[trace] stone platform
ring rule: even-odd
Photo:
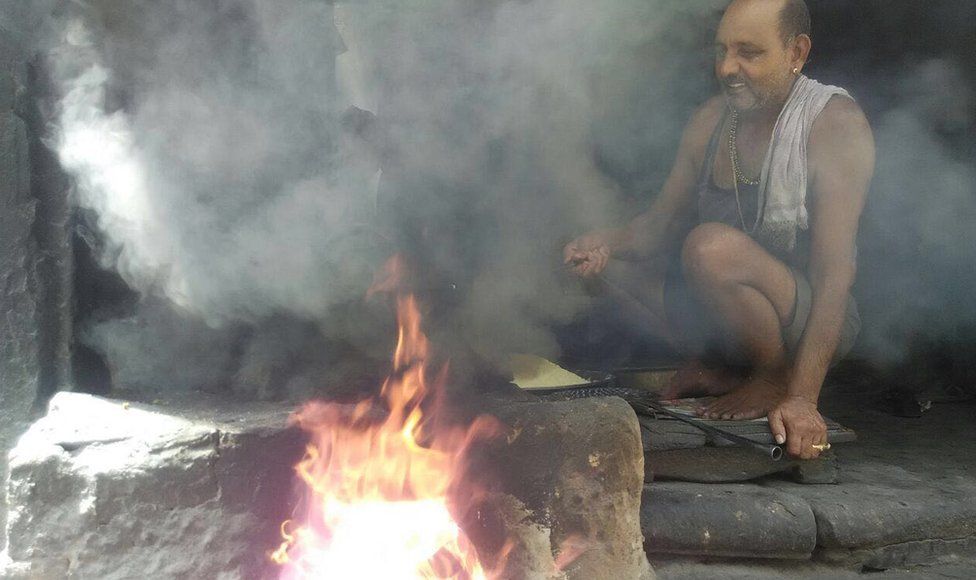
[[[803,485],[782,476],[771,476],[746,484],[707,484],[655,482],[646,486],[642,517],[647,550],[661,578],[749,577],[766,578],[836,578],[843,570],[852,572],[905,569],[938,564],[951,577],[976,577],[976,570],[966,558],[976,558],[976,406],[972,402],[936,405],[919,419],[898,418],[880,411],[875,396],[839,383],[830,387],[824,398],[824,412],[857,431],[859,442],[838,446],[834,452],[840,475],[836,485]],[[970,571],[967,576],[952,576],[959,568]],[[743,558],[763,563],[750,567]],[[732,567],[729,557],[741,562]]]

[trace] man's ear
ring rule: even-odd
[[[791,54],[792,60],[797,66],[801,67],[807,62],[812,46],[812,41],[809,35],[805,34],[800,34],[793,39],[791,50]]]

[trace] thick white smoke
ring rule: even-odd
[[[369,0],[332,4],[318,0],[218,0],[94,0],[54,11],[54,2],[33,5],[47,18],[49,71],[60,90],[52,142],[77,186],[78,204],[95,210],[104,240],[103,261],[140,292],[171,301],[176,319],[198,319],[214,327],[241,320],[259,328],[283,328],[282,317],[308,321],[326,334],[362,346],[372,340],[361,319],[345,313],[367,287],[372,271],[398,242],[392,222],[416,227],[425,251],[449,280],[463,288],[459,324],[485,348],[557,352],[549,327],[577,313],[581,302],[565,294],[555,272],[561,243],[588,228],[618,222],[647,204],[669,169],[679,134],[693,109],[709,95],[711,29],[724,0],[622,0],[604,3],[580,0]],[[972,212],[972,166],[955,158],[933,128],[942,123],[967,125],[972,101],[954,64],[935,60],[906,72],[900,84],[889,75],[866,82],[860,97],[867,110],[887,90],[888,111],[872,117],[879,145],[879,163],[862,242],[860,293],[865,297],[865,344],[874,355],[897,358],[906,326],[947,325],[974,310],[948,304],[933,285],[944,282],[897,269],[891,262],[930,254],[942,256],[946,273],[971,256],[971,238],[959,220]],[[146,333],[161,332],[155,343],[186,353],[194,344],[235,340],[206,332],[202,324],[143,324]],[[132,335],[104,325],[88,334],[102,351],[115,352]],[[298,344],[283,350],[289,362],[303,358],[307,333],[270,331]],[[813,73],[845,70],[847,61],[820,61],[815,37]],[[207,357],[199,365],[234,365],[224,354]],[[968,288],[973,278],[952,274],[946,282]],[[144,319],[160,321],[158,302]],[[275,343],[259,330],[257,344]],[[892,304],[891,287],[905,297]]]
[[[587,2],[368,1],[333,5],[315,0],[291,0],[273,5],[255,0],[124,2],[101,0],[53,14],[48,68],[61,92],[51,142],[77,186],[77,203],[95,211],[105,247],[99,258],[145,296],[161,296],[175,304],[174,316],[203,319],[213,326],[244,320],[256,324],[281,314],[315,322],[332,335],[356,335],[356,321],[335,316],[335,309],[361,297],[373,270],[392,247],[389,221],[428,224],[448,232],[423,249],[448,276],[465,288],[460,320],[482,344],[556,352],[548,325],[568,318],[580,304],[563,296],[553,274],[562,242],[584,229],[617,221],[625,213],[620,203],[649,193],[635,190],[660,176],[628,176],[629,184],[608,177],[595,152],[612,165],[638,150],[667,156],[647,165],[655,168],[671,160],[671,146],[694,103],[674,99],[674,88],[700,92],[704,76],[695,64],[703,38],[674,31],[714,12],[719,2],[668,3],[628,0],[606,7]],[[214,341],[189,324],[186,338],[173,336],[178,324],[144,324],[147,334],[168,327],[156,342],[180,351],[198,341]],[[132,342],[105,325],[86,333],[101,351],[124,352],[113,341]],[[367,131],[352,130],[342,115],[353,104],[376,115]],[[675,54],[694,54],[686,71],[673,60]],[[656,114],[634,114],[633,108],[647,106]],[[159,321],[158,304],[148,318]]]
[[[119,40],[106,29],[91,32],[98,20],[75,18],[63,22],[62,44],[50,53],[53,72],[64,93],[59,105],[55,147],[66,170],[76,178],[79,205],[95,210],[107,246],[105,258],[136,290],[163,294],[182,308],[215,321],[263,316],[282,308],[307,316],[323,316],[330,304],[349,298],[369,276],[365,266],[351,268],[336,255],[356,232],[357,206],[368,193],[350,167],[335,167],[334,99],[326,89],[331,85],[332,65],[315,66],[313,47],[325,58],[333,54],[329,39],[301,37],[332,29],[320,3],[309,1],[269,15],[267,9],[240,3],[257,22],[233,22],[233,16],[219,10],[191,9],[190,4],[175,2],[169,15],[160,9],[109,15],[139,17]],[[220,18],[232,18],[223,39],[207,37]],[[174,28],[161,32],[153,17],[177,18]],[[123,93],[121,106],[109,111],[114,90]],[[240,55],[215,44],[222,41],[239,44]],[[309,121],[323,124],[319,131],[306,125]],[[306,19],[323,25],[298,26]]]
[[[148,288],[164,267],[174,264],[172,243],[164,239],[169,233],[156,215],[144,166],[127,118],[122,112],[108,114],[103,108],[106,101],[106,86],[110,73],[97,58],[88,29],[79,19],[66,24],[61,49],[64,59],[55,57],[55,63],[80,65],[65,86],[65,92],[61,101],[55,147],[64,168],[76,178],[80,203],[96,212],[100,228],[109,234],[112,255],[116,257],[116,266],[125,273],[125,278],[140,288]]]

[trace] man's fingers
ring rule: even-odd
[[[801,448],[801,457],[804,459],[810,459],[814,458],[817,452],[815,448],[812,447],[815,441],[808,429],[805,435],[802,439]]]
[[[578,275],[584,276],[590,264],[590,261],[586,252],[577,249],[571,252],[567,251],[565,254],[565,264],[572,266],[571,270]]]
[[[581,248],[579,240],[567,244],[564,248],[563,254],[564,264],[573,266],[572,271],[582,277],[590,277],[601,273],[605,268],[609,260],[610,254],[609,248],[604,245],[593,248],[587,248],[585,242]]]
[[[597,258],[594,265],[594,273],[597,274],[601,273],[605,268],[607,264],[608,260],[608,256],[601,252],[602,253],[598,253]]]
[[[787,449],[790,455],[798,457],[802,457],[803,453],[803,448],[804,438],[799,432],[788,433],[787,442]]]
[[[768,418],[770,429],[776,443],[782,445],[787,441],[787,433],[785,425],[783,421],[782,416],[779,412],[774,411],[769,414]]]
[[[585,277],[589,277],[593,275],[593,262],[588,257],[584,257],[583,261],[581,261],[578,268],[581,276]]]
[[[798,454],[800,458],[805,460],[811,458],[811,453],[815,451],[812,447],[812,440],[807,436],[803,436],[801,440],[799,447],[799,452]]]

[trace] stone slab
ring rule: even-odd
[[[961,557],[976,558],[976,535],[971,537],[951,540],[935,539],[901,543],[872,549],[847,550],[841,549],[824,549],[817,552],[817,560],[828,564],[867,571],[875,571],[933,565],[953,561]],[[971,577],[976,576],[976,567],[973,567]]]
[[[649,554],[663,554],[742,558],[809,559],[816,545],[817,529],[814,514],[806,502],[793,495],[748,484],[704,484],[673,482],[652,484],[646,487],[641,513],[641,521]]]
[[[937,405],[919,419],[909,419],[892,416],[865,402],[859,391],[838,385],[826,403],[828,412],[856,430],[860,436],[858,444],[838,447],[835,451],[839,468],[839,483],[835,486],[802,486],[772,479],[763,485],[801,497],[809,503],[818,521],[818,556],[836,564],[882,568],[886,566],[922,564],[937,556],[972,555],[970,538],[976,535],[976,464],[973,460],[973,447],[976,442],[976,408],[971,404]]]
[[[818,545],[825,549],[844,549],[849,550],[880,547],[907,542],[934,539],[956,539],[976,535],[976,488],[967,491],[963,485],[951,490],[948,484],[937,491],[930,486],[908,489],[890,482],[896,482],[897,473],[892,471],[891,476],[874,484],[862,483],[848,483],[837,486],[806,486],[780,482],[771,485],[776,489],[801,498],[810,504],[817,521]]]
[[[556,554],[567,542],[583,546],[582,553],[564,569],[566,578],[584,580],[649,579],[654,577],[644,552],[639,517],[644,469],[640,430],[636,416],[628,404],[617,398],[591,398],[562,402],[512,401],[486,402],[485,411],[499,418],[505,427],[505,436],[489,442],[472,455],[471,473],[485,476],[493,490],[516,498],[528,509],[529,520],[551,531],[551,549]]]
[[[715,561],[673,560],[665,561],[655,560],[654,564],[660,580],[709,580],[713,579],[730,580],[868,580],[971,580],[976,570],[976,560],[955,560],[924,567],[899,570],[878,571],[866,574],[858,570],[847,570],[820,563],[810,562],[770,561]]]
[[[868,407],[859,392],[845,394],[842,390],[826,398],[826,412],[857,430],[860,440],[855,444],[838,446],[831,454],[836,467],[836,485],[800,485],[784,475],[774,475],[739,487],[761,495],[764,488],[806,505],[815,521],[814,531],[817,547],[810,553],[815,561],[835,570],[894,569],[976,556],[973,539],[976,535],[976,464],[971,460],[976,434],[972,405],[948,405],[936,407],[920,419],[897,419]],[[727,535],[741,534],[739,546],[763,546],[763,527],[742,528],[738,522],[727,517],[722,485],[699,485],[700,498],[670,497],[673,487],[692,484],[654,482],[649,486],[645,504],[644,529],[652,557],[668,552],[694,557],[715,557],[715,550],[685,530],[699,516],[698,528],[709,526],[709,543],[714,545],[715,529]],[[651,455],[654,469],[667,468],[667,451]],[[682,546],[655,547],[659,537],[675,542],[673,535],[684,539]],[[654,521],[648,512],[658,508],[659,532],[648,528]],[[750,557],[746,551],[726,551],[734,557]]]
[[[0,575],[9,578],[250,578],[267,576],[272,566],[266,556],[277,544],[279,523],[287,518],[292,469],[303,449],[298,434],[284,426],[290,408],[266,406],[181,415],[178,409],[128,403],[72,393],[59,393],[52,399],[47,415],[31,426],[10,454],[8,542]]]
[[[739,447],[723,447],[692,450],[681,449],[657,452],[645,449],[646,461],[646,481],[651,482],[656,480],[707,483],[731,483],[751,481],[771,474],[782,474],[801,484],[833,484],[839,479],[836,458],[829,452],[817,460],[805,461],[787,458],[775,461],[751,449]]]

